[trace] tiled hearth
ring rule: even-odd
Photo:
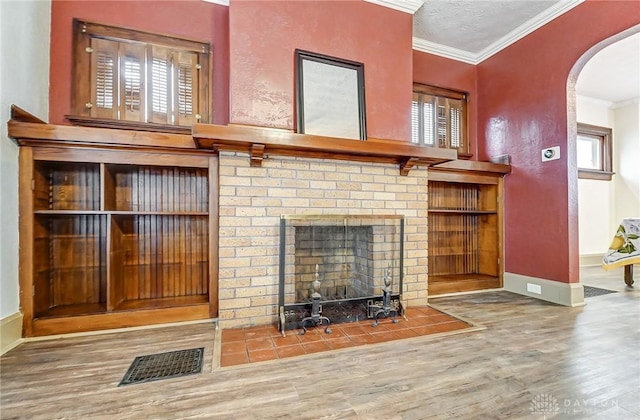
[[[472,328],[470,324],[430,307],[409,307],[406,311],[406,320],[400,317],[398,324],[393,324],[389,319],[381,319],[379,325],[373,328],[371,319],[357,322],[331,325],[332,334],[325,334],[324,327],[310,328],[306,334],[299,335],[297,330],[289,330],[284,338],[274,325],[222,330],[220,366],[225,367],[284,358],[363,345],[467,329]]]

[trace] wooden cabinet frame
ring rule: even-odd
[[[114,130],[91,129],[91,136],[83,136],[87,128],[61,127],[11,121],[9,133],[20,146],[19,168],[20,254],[20,304],[24,316],[23,336],[36,336],[216,318],[218,301],[218,239],[217,210],[218,162],[215,152],[190,150],[180,145],[190,145],[179,135],[148,133],[149,145],[136,145],[135,132],[125,133]],[[99,137],[104,143],[93,141],[92,136]]]
[[[510,171],[510,166],[483,162],[465,161],[452,161],[429,169],[428,181],[429,213],[429,246],[428,250],[429,270],[429,296],[485,289],[501,288],[503,284],[503,263],[504,259],[503,236],[503,176]]]

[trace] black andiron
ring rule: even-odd
[[[314,279],[313,285],[312,302],[311,316],[303,318],[301,322],[301,326],[303,330],[299,335],[304,335],[307,331],[305,325],[308,321],[312,326],[322,325],[325,320],[327,324],[325,328],[325,333],[330,334],[332,331],[329,326],[330,326],[330,321],[328,317],[321,315],[320,303],[321,295],[319,292],[320,288],[319,274],[318,269],[318,264],[316,264],[315,281]]]
[[[383,291],[382,306],[376,305],[373,306],[374,311],[376,309],[374,318],[375,318],[374,322],[371,327],[375,327],[379,324],[378,320],[379,316],[383,316],[387,319],[392,312],[394,314],[392,320],[393,323],[398,323],[398,320],[396,318],[398,314],[398,310],[394,307],[391,306],[391,296],[392,292],[391,283],[391,270],[389,266],[385,272],[383,279],[385,287],[384,286]]]

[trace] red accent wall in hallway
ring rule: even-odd
[[[477,77],[476,66],[458,61],[414,50],[413,53],[413,82],[418,83],[467,92],[469,94],[468,103],[468,110],[469,136],[471,143],[471,153],[475,156],[471,159],[477,160],[477,113],[478,107],[477,84]]]
[[[575,138],[569,140],[567,118],[567,81],[574,64],[594,45],[622,31],[640,23],[640,3],[635,1],[595,1],[589,0],[478,65],[478,95],[480,100],[478,113],[478,128],[480,144],[479,159],[485,160],[494,155],[511,154],[513,171],[505,180],[505,272],[570,283],[579,281],[577,199],[577,171],[575,163]],[[560,146],[560,160],[541,163],[541,149],[556,145]],[[608,244],[603,244],[603,252]]]
[[[166,1],[156,2],[147,0],[131,1],[80,1],[53,0],[51,8],[51,44],[50,92],[49,121],[54,124],[69,124],[64,115],[70,114],[71,92],[72,50],[72,19],[78,18],[101,23],[202,41],[211,42],[213,51],[213,119],[215,123],[224,124],[228,123],[228,74],[229,68],[228,31],[228,8],[199,0]]]
[[[412,15],[362,1],[287,1],[269,2],[232,0],[230,4],[230,94],[231,122],[235,123],[291,129],[295,126],[294,107],[294,49],[299,49],[364,63],[367,133],[369,137],[405,140],[410,140],[410,114],[412,75]]]

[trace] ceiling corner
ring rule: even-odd
[[[422,0],[364,0],[368,2],[396,10],[411,14],[413,15],[423,4],[425,2]]]
[[[202,0],[206,2],[222,5],[225,6],[229,6],[229,0]]]
[[[514,43],[535,31],[571,9],[584,2],[586,0],[565,0],[557,3],[540,14],[528,20],[503,37],[499,39],[477,54],[477,62],[479,63],[499,52]]]
[[[436,55],[455,60],[475,65],[480,62],[477,55],[464,50],[462,50],[436,43],[424,40],[424,39],[414,37],[412,41],[412,46],[414,50]]]

